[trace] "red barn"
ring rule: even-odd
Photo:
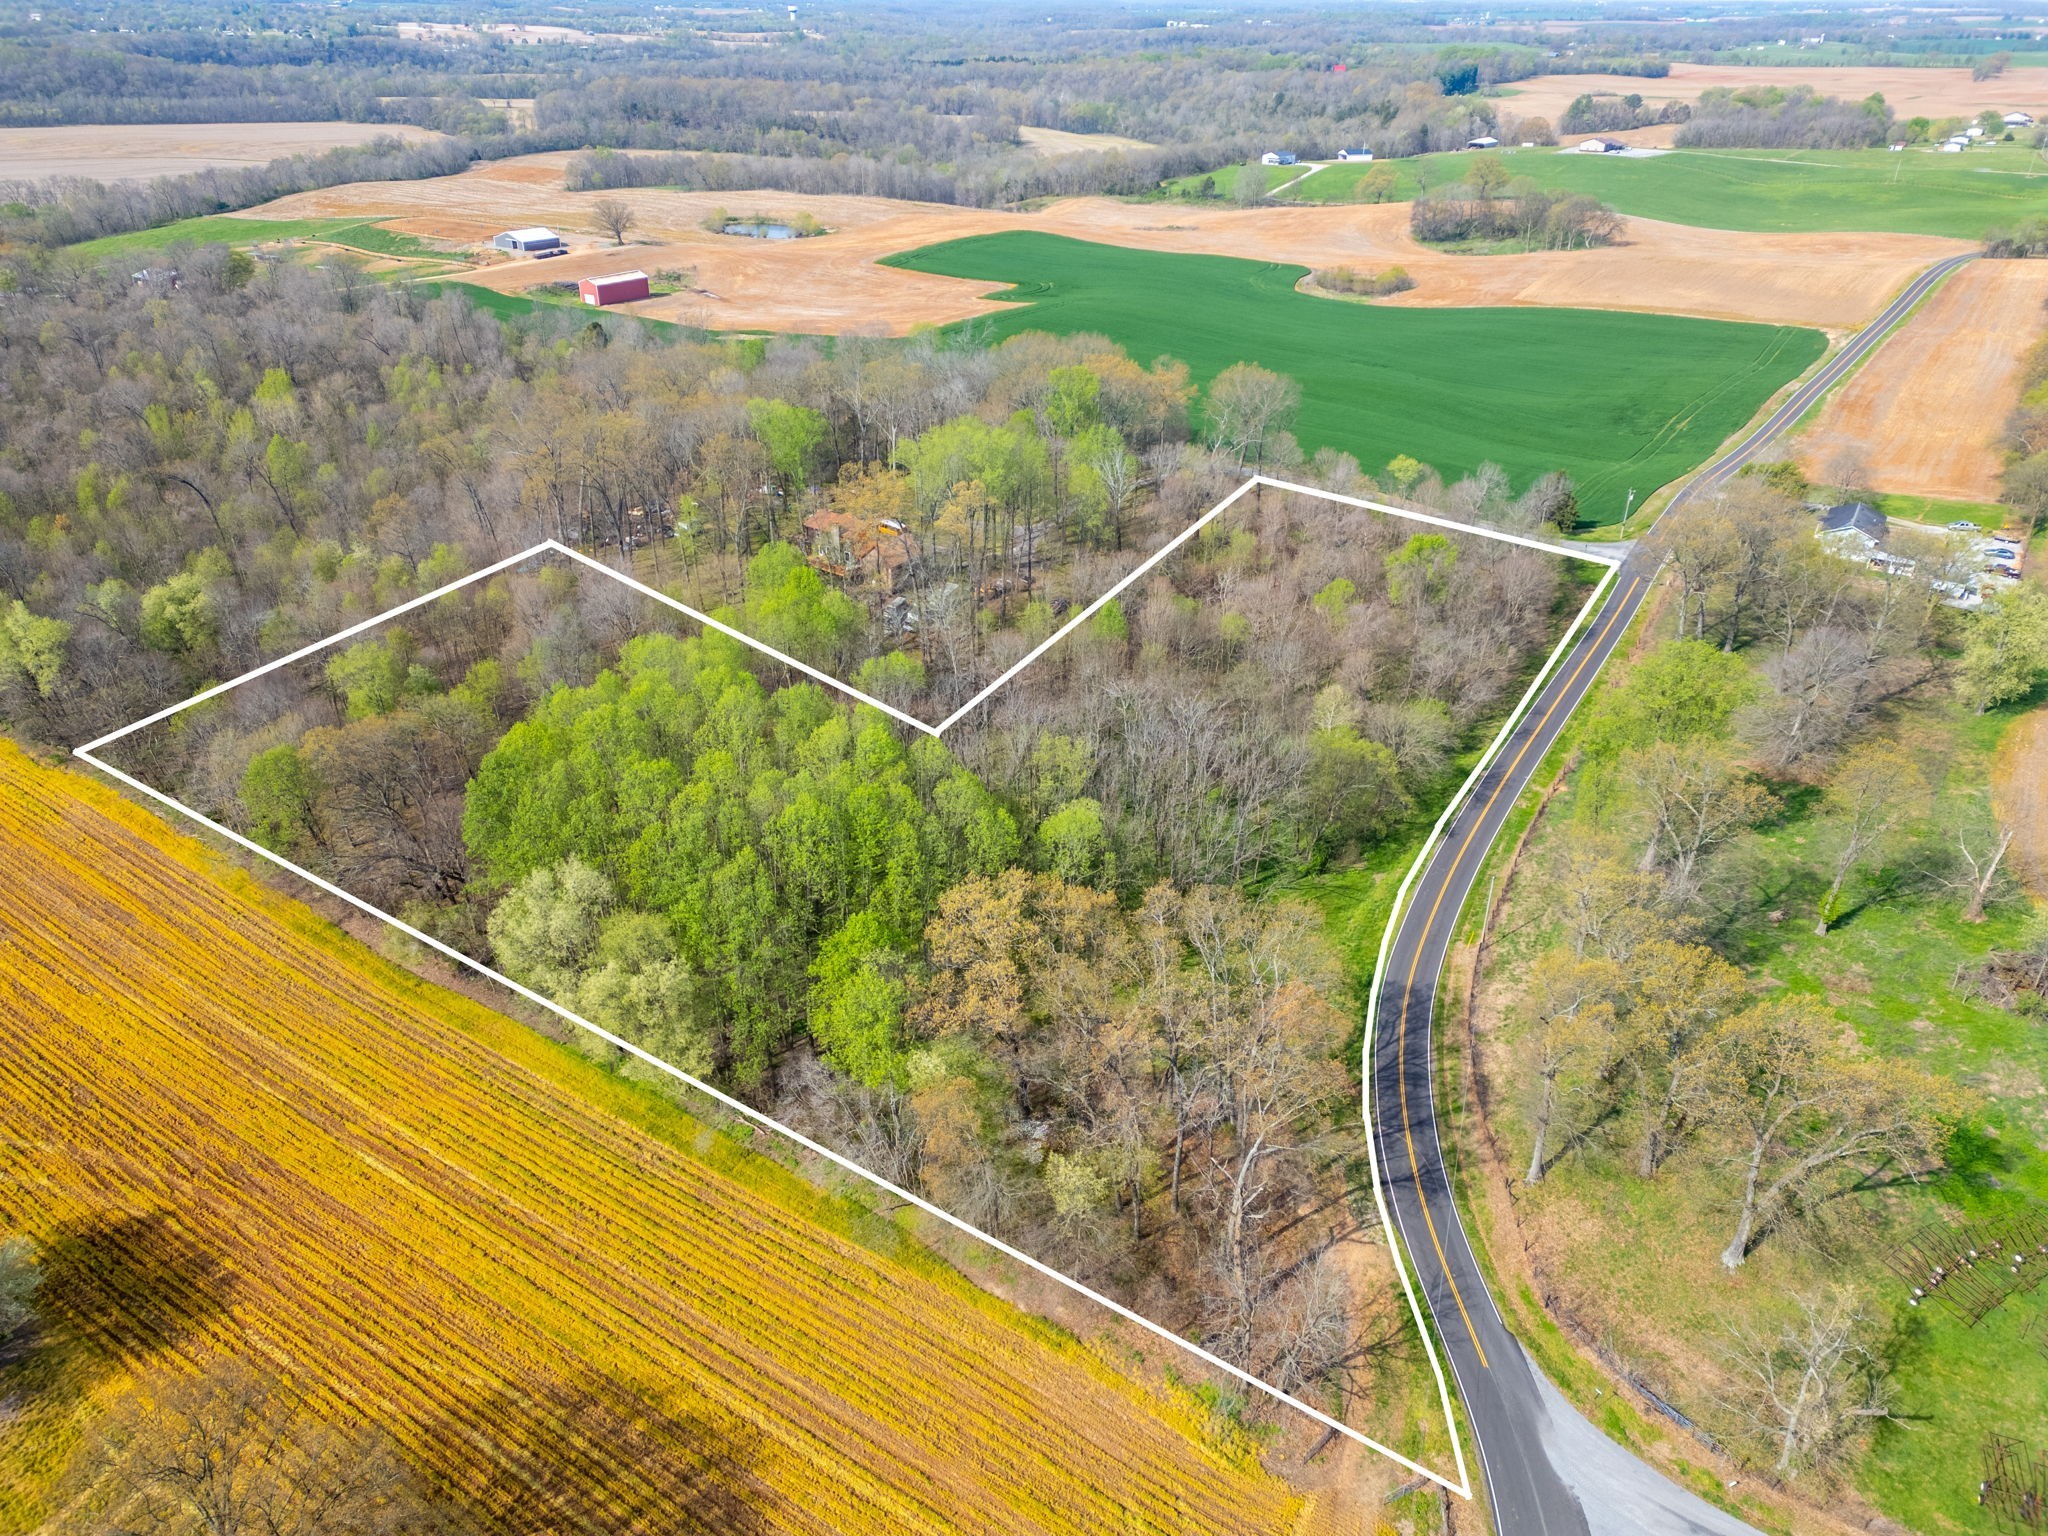
[[[648,276],[639,270],[583,279],[578,287],[584,304],[595,306],[605,306],[650,297],[650,285]]]

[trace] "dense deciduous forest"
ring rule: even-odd
[[[1765,87],[1737,90],[1722,87],[1706,90],[1675,140],[1681,147],[1704,148],[1761,147],[1847,149],[1883,145],[1891,137],[1894,114],[1879,94],[1854,103],[1824,96],[1804,86],[1791,88]]]
[[[1453,759],[1505,705],[1569,599],[1553,557],[1268,491],[1241,501],[939,743],[557,556],[470,587],[121,744],[124,766],[663,1056],[728,1084],[940,1202],[1117,1290],[1283,1384],[1340,1391],[1399,1330],[1341,1278],[1332,1246],[1354,1231],[1355,1132],[1332,1130],[1351,1078],[1342,974],[1311,908],[1247,895],[1256,884],[1345,861],[1409,824],[1444,789]],[[165,292],[47,258],[16,260],[4,301],[5,451],[0,453],[0,688],[11,729],[58,745],[86,739],[549,536],[580,546],[901,707],[943,710],[995,677],[1074,609],[1235,488],[1251,440],[1273,466],[1295,465],[1288,382],[1243,365],[1213,385],[1197,426],[1180,364],[1137,365],[1100,339],[1024,335],[991,349],[934,341],[684,341],[560,320],[505,328],[456,299],[367,282],[349,265],[257,264],[218,248],[180,253],[181,286]],[[1308,471],[1334,488],[1414,498],[1464,517],[1534,531],[1569,513],[1570,487],[1552,476],[1516,499],[1497,470],[1448,487],[1407,459],[1375,477],[1328,453]]]

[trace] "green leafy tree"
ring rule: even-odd
[[[697,1008],[698,988],[689,967],[679,957],[670,923],[655,914],[621,910],[602,920],[592,949],[565,1005],[597,1025],[634,1042],[674,1067],[702,1076],[715,1065],[716,1034],[702,1025]]]
[[[174,655],[187,656],[209,650],[218,640],[221,618],[219,607],[211,593],[208,582],[198,573],[186,570],[144,592],[140,610],[140,637],[147,647]]]
[[[1039,865],[1054,877],[1069,884],[1108,888],[1114,884],[1115,860],[1100,803],[1092,798],[1075,798],[1058,807],[1042,821],[1035,834]]]
[[[22,677],[42,699],[52,697],[60,677],[72,628],[67,621],[37,616],[17,598],[0,615],[0,673]]]
[[[794,546],[777,541],[764,546],[749,563],[745,577],[743,614],[740,627],[761,641],[797,659],[828,668],[842,667],[867,628],[867,613],[857,601],[827,583]]]
[[[870,911],[855,914],[822,944],[809,972],[814,979],[810,994],[808,1020],[810,1033],[832,1065],[870,1087],[905,1081],[903,1017],[908,991],[905,979],[906,955],[881,919]]]
[[[1495,155],[1479,155],[1474,160],[1465,178],[1466,183],[1482,201],[1489,201],[1499,196],[1508,187],[1511,177],[1505,162]]]
[[[321,841],[319,816],[320,780],[295,744],[285,743],[256,754],[245,769],[238,794],[250,833],[257,841],[276,852],[288,854],[303,845]]]
[[[598,871],[573,856],[558,866],[534,870],[511,889],[493,911],[487,926],[493,950],[502,968],[516,980],[550,993],[573,990],[574,977],[597,944],[601,923],[616,903],[610,882]]]
[[[409,699],[422,697],[439,690],[434,674],[414,660],[417,651],[409,633],[395,627],[384,640],[360,642],[331,658],[324,671],[329,685],[344,702],[346,716],[352,720],[387,713]]]
[[[1605,758],[1658,742],[1681,743],[1700,737],[1724,736],[1734,711],[1755,698],[1760,687],[1755,672],[1743,659],[1703,640],[1674,640],[1660,645],[1631,670],[1624,685],[1601,692],[1587,732],[1586,749],[1590,756]]]
[[[1350,725],[1337,725],[1314,732],[1304,795],[1304,840],[1311,855],[1332,853],[1375,839],[1412,809],[1394,750],[1381,742],[1365,739]]]
[[[1956,672],[1956,689],[1963,701],[1978,713],[2028,694],[2048,676],[2048,593],[2034,586],[2016,586],[1990,599],[1973,619]]]
[[[746,403],[749,427],[768,453],[772,469],[787,496],[796,497],[805,490],[829,434],[829,425],[820,413],[808,407],[792,405],[782,401],[755,398]]]
[[[1100,421],[1101,379],[1088,367],[1077,365],[1052,368],[1048,376],[1048,389],[1044,406],[1047,423],[1058,436],[1071,439]]]
[[[1414,534],[1400,548],[1384,557],[1389,597],[1396,603],[1405,606],[1439,607],[1448,598],[1452,574],[1458,559],[1458,548],[1444,534]]]

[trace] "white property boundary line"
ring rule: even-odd
[[[1619,561],[1609,556],[1260,475],[1248,479],[934,727],[555,540],[546,540],[78,747],[73,755],[119,782],[557,1016],[754,1122],[1201,1360],[1205,1364],[1469,1501],[1472,1491],[1445,1374],[1407,1269],[1381,1186],[1370,1107],[1371,1064],[1380,971],[1409,890],[1446,827],[1512,734],[1614,577]],[[914,729],[939,737],[1253,489],[1261,485],[1607,567],[1591,595],[1435,825],[1396,895],[1383,937],[1368,1005],[1362,1077],[1366,1087],[1362,1111],[1376,1206],[1401,1285],[1434,1375],[1458,1474],[1455,1484],[1430,1469],[812,1139],[415,927],[100,759],[97,752],[135,733],[475,583],[550,553],[582,564]]]

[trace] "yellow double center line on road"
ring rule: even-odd
[[[1443,879],[1418,942],[1404,986],[1397,1046],[1397,1068],[1404,1138],[1418,1199],[1435,1254],[1482,1367],[1491,1369],[1434,1225],[1414,1144],[1407,1091],[1406,1054],[1409,1014],[1422,953],[1452,879],[1496,802],[1530,747],[1538,740],[1559,706],[1569,697],[1580,675],[1593,663],[1612,628],[1623,615],[1641,582],[1641,577],[1631,579],[1629,587],[1561,689],[1521,745],[1467,833]]]

